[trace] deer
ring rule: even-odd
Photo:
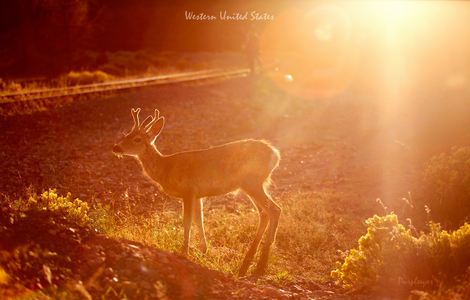
[[[280,159],[280,152],[268,142],[263,140],[247,139],[239,140],[203,149],[179,152],[165,156],[157,149],[156,141],[164,126],[165,119],[157,109],[141,123],[139,118],[140,108],[132,108],[133,128],[113,146],[112,152],[120,158],[124,156],[134,157],[139,161],[145,175],[162,191],[170,196],[183,199],[183,219],[184,237],[181,251],[184,256],[189,256],[190,233],[193,220],[198,229],[200,242],[198,247],[202,253],[207,253],[207,244],[203,221],[203,198],[223,195],[236,191],[241,191],[249,197],[259,213],[259,219],[258,228],[238,271],[238,276],[245,276],[259,247],[261,240],[265,237],[258,262],[254,272],[254,276],[265,274],[267,268],[270,249],[275,240],[281,212],[281,208],[272,198],[268,192],[268,188],[271,183],[271,175],[278,166]]]

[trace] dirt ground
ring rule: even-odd
[[[61,192],[69,191],[83,199],[110,202],[117,201],[126,192],[132,198],[134,189],[138,189],[139,200],[153,201],[161,196],[143,176],[136,161],[129,159],[118,160],[111,152],[111,148],[120,135],[130,129],[132,122],[129,111],[133,107],[142,107],[142,116],[151,113],[155,107],[166,117],[166,125],[157,143],[160,150],[164,153],[207,147],[242,138],[258,138],[267,140],[280,149],[282,157],[280,168],[274,173],[275,190],[309,190],[329,188],[356,192],[355,198],[372,199],[384,196],[381,187],[384,169],[380,159],[385,153],[376,149],[388,147],[388,153],[393,152],[397,165],[387,168],[387,172],[399,172],[406,177],[414,168],[409,163],[411,157],[404,147],[382,134],[376,115],[376,108],[366,100],[344,95],[328,100],[310,100],[300,99],[281,93],[259,92],[260,87],[247,78],[203,85],[169,86],[149,88],[131,93],[76,101],[71,105],[31,115],[7,117],[0,120],[1,133],[0,140],[0,168],[2,172],[0,190],[7,195],[22,194],[27,187],[32,186],[36,191],[55,186]],[[407,179],[393,178],[391,184],[404,186],[398,190],[392,189],[397,195],[408,191],[406,185]]]

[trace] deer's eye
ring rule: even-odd
[[[136,137],[132,140],[136,143],[138,143],[142,142],[142,138],[140,137]]]

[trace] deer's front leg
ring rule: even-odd
[[[200,242],[199,246],[200,250],[203,254],[207,252],[207,245],[205,233],[204,228],[203,211],[203,207],[202,200],[200,197],[199,199],[195,199],[195,201],[193,205],[194,213],[193,217],[195,223],[198,228],[200,237]]]
[[[188,196],[183,199],[183,219],[184,235],[184,239],[183,243],[182,252],[184,255],[188,255],[189,251],[190,234],[193,215],[193,207],[195,199],[195,197],[191,195],[192,196]]]

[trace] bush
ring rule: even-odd
[[[3,92],[18,92],[22,90],[23,88],[21,84],[17,83],[12,81],[6,82],[0,78],[0,91]]]
[[[7,214],[12,224],[20,219],[28,217],[28,215],[36,213],[52,214],[58,218],[65,218],[70,222],[79,225],[86,225],[90,220],[88,215],[89,211],[89,207],[87,203],[77,198],[73,199],[70,193],[65,196],[58,195],[55,189],[50,189],[39,195],[35,193],[31,194],[28,199],[21,198],[12,202],[8,205],[2,205],[2,214]]]
[[[26,198],[22,198],[12,201],[7,198],[0,198],[0,282],[10,281],[14,284],[20,283],[26,287],[35,289],[45,287],[57,288],[56,283],[63,283],[66,278],[73,278],[72,266],[77,263],[69,255],[78,249],[82,241],[95,231],[92,230],[89,214],[90,210],[87,203],[77,198],[73,199],[70,193],[64,196],[57,194],[56,190],[50,189],[40,194],[32,193]],[[58,253],[67,253],[67,255],[58,255]]]
[[[109,81],[113,79],[113,76],[110,75],[102,71],[98,70],[99,71],[84,71],[78,72],[72,71],[67,74],[63,78],[67,84],[68,85],[77,85],[86,84],[99,83]]]
[[[470,224],[465,224],[457,230],[450,232],[445,231],[436,223],[429,223],[429,233],[425,234],[413,235],[412,231],[399,223],[397,215],[393,213],[383,216],[375,216],[367,220],[367,233],[360,238],[357,247],[347,252],[344,261],[337,263],[337,268],[330,273],[334,279],[345,288],[361,290],[407,292],[412,289],[430,289],[435,288],[442,283],[452,283],[460,276],[465,274],[470,264]]]
[[[425,203],[430,207],[432,219],[438,221],[445,225],[451,225],[455,227],[467,220],[470,214],[470,147],[456,147],[448,154],[441,154],[432,158],[425,168],[424,175],[426,195],[425,196]]]

